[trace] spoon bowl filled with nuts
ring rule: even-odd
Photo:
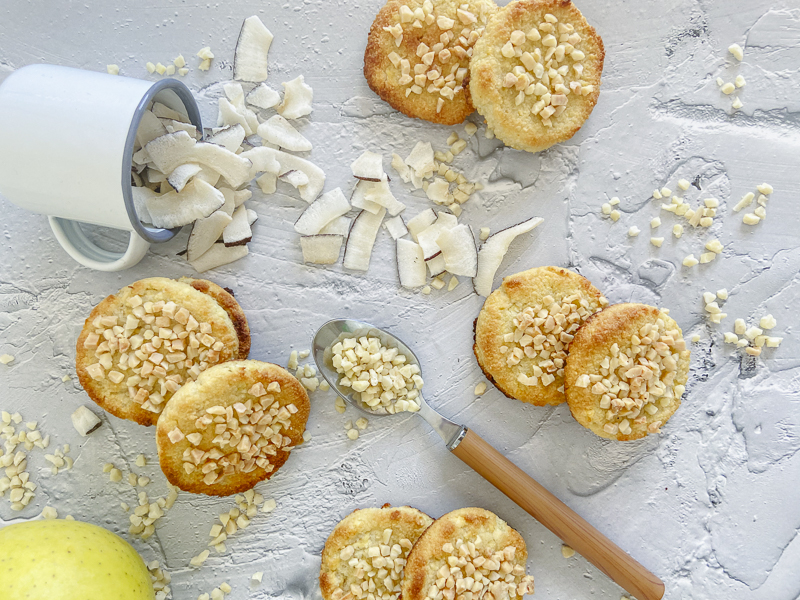
[[[444,417],[427,404],[422,395],[423,380],[419,361],[409,347],[395,336],[366,322],[349,319],[337,319],[325,323],[317,332],[313,341],[313,357],[322,375],[341,397],[359,410],[373,416],[392,415],[403,412],[419,413],[442,438],[449,450],[631,594],[642,600],[657,600],[663,597],[664,584],[654,575],[471,430]]]

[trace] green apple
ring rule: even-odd
[[[121,538],[101,527],[79,521],[59,520],[42,520],[13,524],[0,529],[0,598],[7,600],[154,600],[154,593],[149,573],[143,561],[134,548]]]

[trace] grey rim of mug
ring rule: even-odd
[[[167,241],[176,235],[182,228],[168,229],[156,228],[143,225],[135,209],[132,194],[131,172],[132,168],[132,157],[136,134],[142,117],[157,94],[166,89],[170,89],[175,92],[183,104],[190,122],[201,132],[203,131],[199,110],[190,90],[180,81],[173,79],[163,79],[152,85],[141,100],[134,114],[125,145],[122,168],[122,191],[127,213],[135,231],[144,239],[154,243]]]

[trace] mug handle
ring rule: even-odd
[[[124,253],[112,252],[99,247],[87,237],[77,222],[52,216],[48,217],[51,228],[56,238],[65,251],[74,259],[81,264],[92,269],[109,272],[123,270],[135,265],[144,257],[151,244],[134,231],[130,231],[130,237],[127,249]]]

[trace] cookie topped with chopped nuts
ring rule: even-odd
[[[159,417],[157,427],[157,443],[160,465],[169,482],[186,491],[215,496],[226,496],[251,489],[255,484],[274,475],[287,460],[292,448],[302,442],[310,407],[308,395],[299,381],[284,369],[274,364],[251,360],[228,362],[214,366],[201,373],[197,380],[187,383],[175,394]]]
[[[453,600],[457,598],[477,600],[514,600],[534,592],[533,577],[525,573],[527,554],[526,544],[520,534],[492,512],[479,508],[463,508],[449,513],[436,520],[417,541],[408,557],[402,589],[402,600]]]
[[[387,504],[380,508],[371,508],[356,510],[339,522],[330,534],[323,550],[320,572],[320,589],[325,600],[352,600],[356,599],[395,600],[399,598],[407,555],[421,534],[433,523],[433,519],[421,511],[407,506],[393,507]]]
[[[470,67],[470,90],[473,103],[498,138],[510,147],[531,152],[538,152],[572,137],[588,118],[598,100],[605,48],[600,37],[570,0],[515,0],[499,10],[490,20],[480,40],[476,43]]]
[[[364,58],[364,74],[371,89],[394,108],[409,116],[448,125],[461,123],[474,110],[469,91],[469,64],[475,44],[482,34],[490,16],[498,9],[492,0],[390,0],[378,13],[370,30]]]
[[[531,269],[505,278],[501,286],[488,297],[475,323],[475,337],[474,352],[480,366],[488,378],[507,396],[538,406],[563,403],[566,399],[563,388],[565,363],[572,339],[581,325],[592,315],[608,304],[607,300],[587,279],[569,270],[549,266]]]
[[[565,388],[570,410],[577,421],[601,437],[620,440],[634,440],[659,431],[680,405],[688,377],[690,354],[679,326],[664,310],[641,304],[626,303],[613,305],[592,317],[580,328],[571,344],[565,371]]]
[[[246,358],[250,345],[249,329],[243,312],[233,296],[215,284],[204,280],[177,281],[166,278],[148,278],[136,282],[109,296],[96,306],[86,321],[76,344],[76,370],[81,384],[91,398],[104,409],[118,417],[132,420],[143,425],[154,425],[165,404],[183,384],[198,377],[201,372],[210,366],[236,358]]]

